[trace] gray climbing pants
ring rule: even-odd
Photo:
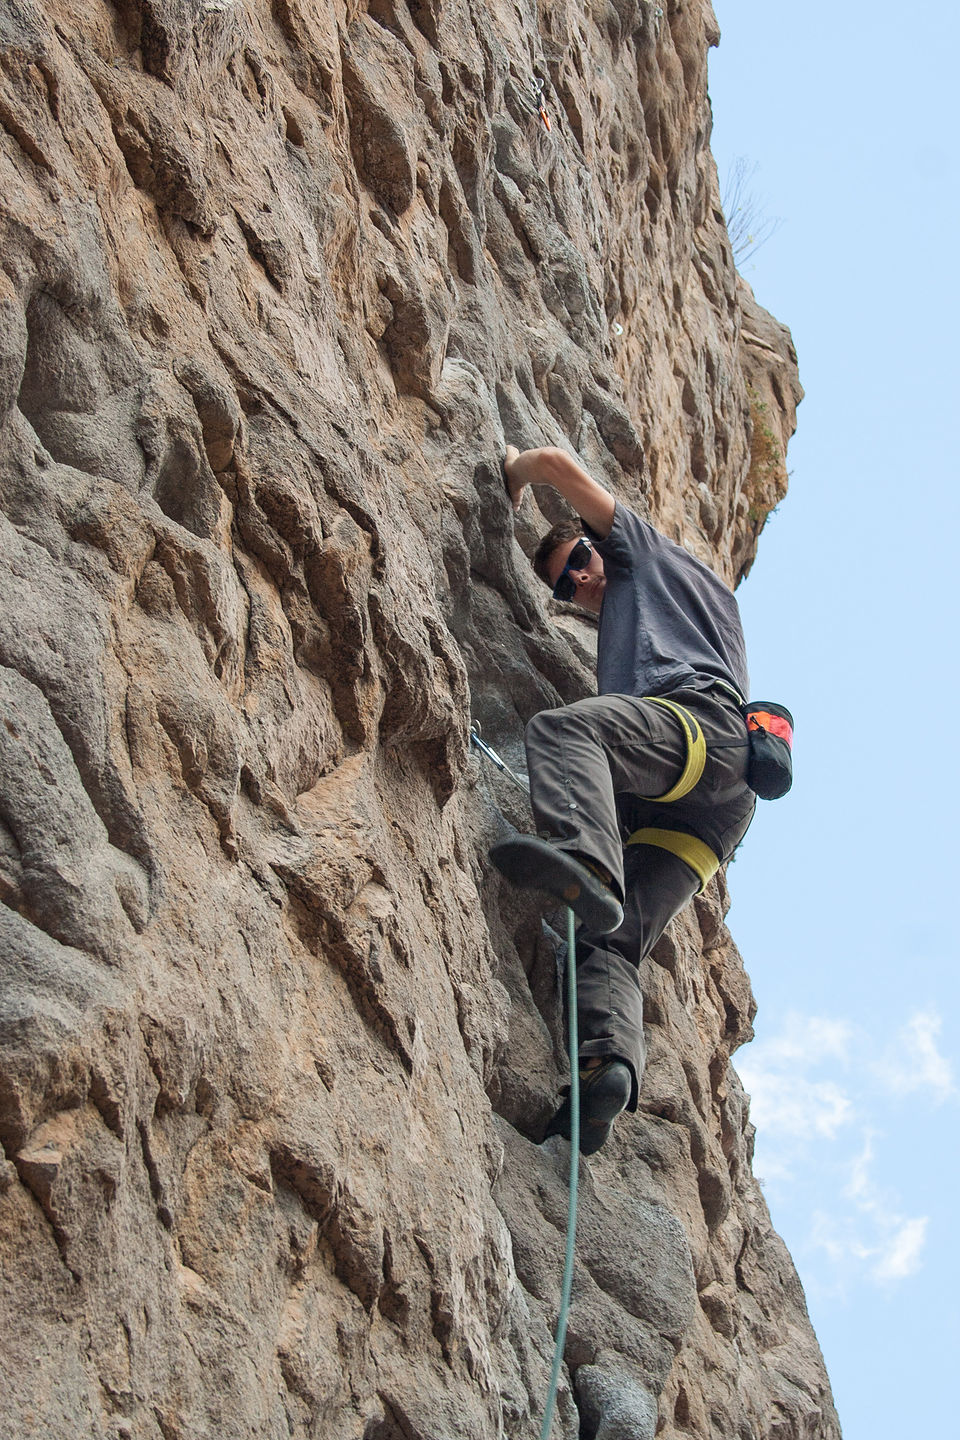
[[[525,735],[534,818],[540,835],[564,850],[601,864],[611,875],[626,912],[623,925],[614,934],[593,938],[581,929],[576,946],[580,1058],[618,1056],[630,1066],[635,1080],[629,1109],[635,1109],[645,1056],[640,965],[666,927],[699,889],[699,877],[687,863],[666,849],[625,843],[634,831],[649,826],[694,834],[723,861],[730,857],[751,823],[756,797],[746,784],[748,741],[745,722],[735,699],[719,686],[708,690],[678,689],[668,696],[696,716],[707,743],[707,761],[700,781],[684,798],[666,805],[649,798],[667,794],[679,779],[687,761],[687,742],[680,720],[666,708],[647,699],[618,694],[593,697],[533,717]]]

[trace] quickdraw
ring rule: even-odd
[[[529,784],[513,771],[501,757],[480,736],[480,723],[474,720],[470,730],[470,742],[487,758],[529,795]]]
[[[552,131],[552,125],[546,107],[543,82],[534,77],[532,81],[534,107],[548,133]]]
[[[514,90],[515,97],[518,102],[528,113],[537,115],[547,131],[551,133],[553,126],[547,109],[545,93],[547,82],[534,74],[530,79],[527,91]]]

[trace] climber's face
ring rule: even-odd
[[[598,615],[601,608],[606,581],[602,559],[594,547],[582,537],[561,543],[551,554],[547,567],[549,579],[555,598],[569,600]]]

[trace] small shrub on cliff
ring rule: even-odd
[[[744,488],[750,502],[748,517],[751,522],[762,526],[784,496],[787,486],[787,476],[783,446],[770,426],[768,405],[749,384],[747,390],[751,421],[750,464]]]
[[[759,199],[748,187],[758,168],[756,164],[749,168],[746,157],[741,156],[734,161],[727,175],[723,188],[721,202],[735,264],[739,268],[744,260],[758,250],[780,227],[782,219],[778,217],[770,218],[763,213]]]

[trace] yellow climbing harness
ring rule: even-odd
[[[707,746],[701,727],[693,714],[683,706],[665,697],[647,696],[647,700],[662,706],[672,712],[681,724],[685,735],[687,748],[686,764],[676,784],[662,796],[640,798],[661,803],[671,803],[683,798],[697,785],[703,774],[707,757]]]
[[[697,837],[684,832],[654,827],[646,827],[633,832],[627,841],[628,845],[645,844],[668,850],[689,865],[700,878],[699,894],[703,892],[710,880],[719,868],[720,860],[713,850]]]
[[[668,850],[686,863],[699,877],[701,894],[719,867],[720,860],[713,850],[697,837],[688,833],[659,827],[644,827],[633,832],[627,841],[628,845],[645,844]],[[645,698],[670,710],[681,724],[686,740],[687,750],[685,767],[675,785],[666,793],[657,797],[640,797],[663,805],[677,801],[692,791],[701,779],[706,764],[707,748],[701,727],[693,714],[683,706],[664,697],[649,696]]]

